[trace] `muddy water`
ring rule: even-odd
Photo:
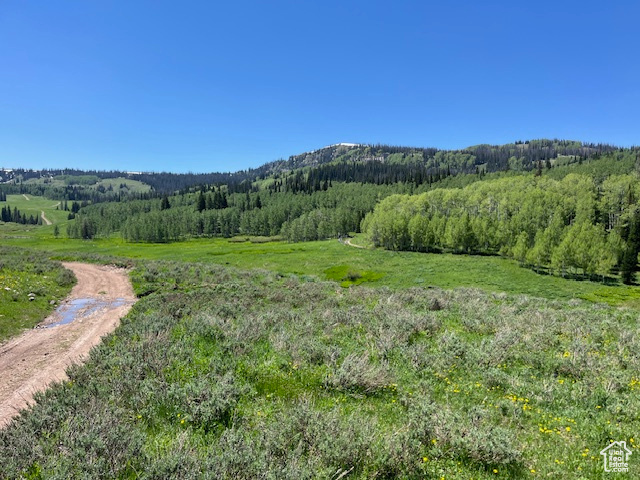
[[[60,320],[54,323],[44,325],[45,328],[50,328],[71,323],[75,320],[87,317],[99,310],[105,307],[110,307],[114,308],[122,306],[128,303],[124,298],[118,298],[114,300],[105,301],[94,298],[79,298],[59,306],[53,314],[59,316]]]

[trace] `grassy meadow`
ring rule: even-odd
[[[502,478],[605,478],[599,451],[612,441],[625,440],[636,453],[635,433],[640,426],[639,365],[636,311],[605,306],[482,292],[476,289],[440,289],[336,288],[336,284],[261,270],[250,272],[203,263],[140,261],[131,275],[137,292],[144,295],[115,332],[93,351],[87,364],[69,370],[70,379],[38,396],[38,404],[0,433],[0,478],[226,478],[230,479],[395,478],[497,479]],[[640,472],[632,456],[629,479]]]
[[[344,286],[365,283],[370,286],[385,286],[393,288],[422,287],[434,286],[443,288],[474,287],[489,292],[506,292],[553,299],[567,299],[578,298],[615,305],[640,306],[640,288],[619,283],[606,284],[584,280],[574,280],[536,273],[529,269],[523,268],[515,261],[497,256],[479,256],[388,251],[380,249],[361,249],[348,246],[335,240],[295,243],[277,241],[253,242],[242,237],[232,239],[216,238],[193,239],[182,242],[161,244],[128,243],[119,238],[99,239],[91,241],[53,237],[53,226],[34,227],[6,224],[0,231],[0,241],[5,244],[27,247],[45,251],[57,258],[72,259],[94,254],[146,260],[169,259],[227,265],[245,269],[261,268],[283,274],[311,275],[320,279],[338,281]],[[356,238],[353,243],[364,243],[364,239]]]
[[[144,193],[150,191],[150,186],[139,181],[121,177],[102,179],[93,175],[59,175],[52,178],[35,178],[27,180],[25,183],[30,184],[37,184],[55,187],[80,186],[87,188],[93,188],[97,189],[101,187],[107,189],[111,188],[117,192],[121,188],[130,192]]]
[[[56,206],[60,206],[60,202],[29,194],[19,195],[7,195],[7,201],[0,203],[0,207],[8,205],[12,208],[17,207],[22,214],[31,215],[35,217],[40,217],[43,211],[47,219],[53,223],[59,223],[66,220],[69,212],[66,212],[60,209],[56,209]],[[9,224],[2,226],[3,231],[11,225]],[[35,229],[35,226],[30,227]]]
[[[0,433],[0,478],[92,478],[365,479],[632,478],[640,473],[640,461],[631,458],[629,475],[604,474],[599,451],[613,441],[625,440],[637,456],[635,433],[640,426],[638,307],[640,303],[640,287],[571,280],[536,273],[502,257],[415,253],[353,248],[334,240],[293,244],[264,238],[196,239],[170,244],[133,244],[114,238],[87,241],[53,237],[53,226],[0,225],[0,278],[14,282],[55,279],[32,268],[60,268],[49,258],[135,265],[130,277],[140,299],[118,329],[93,351],[86,365],[70,368],[68,380],[37,396],[37,404]],[[64,230],[67,215],[49,204],[40,208]],[[3,299],[0,309],[12,302],[7,319],[36,303]],[[364,246],[366,239],[358,236],[352,243]],[[71,287],[59,285],[61,295]]]

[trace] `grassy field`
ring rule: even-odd
[[[145,294],[116,332],[94,350],[87,365],[69,371],[70,379],[39,396],[37,405],[0,433],[0,478],[72,478],[391,479],[617,478],[603,472],[599,451],[613,441],[625,440],[637,455],[635,435],[640,425],[638,316],[630,310],[484,293],[476,290],[337,288],[334,283],[278,275],[267,271],[244,272],[215,265],[141,261],[132,274],[137,292]],[[629,479],[640,474],[640,464],[631,457]]]
[[[637,453],[634,435],[640,426],[638,312],[606,305],[640,307],[640,288],[542,276],[500,257],[415,253],[353,248],[335,240],[294,244],[243,239],[197,239],[171,244],[131,244],[115,238],[86,241],[53,237],[53,226],[0,225],[0,258],[14,263],[0,271],[0,281],[25,282],[17,291],[25,291],[51,274],[28,270],[48,257],[137,264],[131,278],[140,300],[119,328],[94,350],[88,363],[69,370],[70,379],[39,396],[37,405],[0,433],[0,478],[227,478],[231,479],[382,478],[388,479],[605,478],[599,451],[613,441],[624,440]],[[0,304],[13,309],[7,318],[33,305],[20,297],[20,303],[8,298]],[[67,214],[51,212],[63,232]],[[634,454],[627,479],[640,474]],[[42,199],[23,199],[18,208]]]
[[[150,186],[144,183],[139,181],[121,177],[116,178],[104,179],[98,182],[95,186],[103,186],[106,188],[112,187],[117,192],[121,185],[126,185],[125,189],[130,192],[141,193],[145,193],[151,190]]]
[[[52,227],[29,227],[7,224],[0,228],[0,240],[5,244],[29,247],[46,251],[60,258],[75,258],[79,255],[107,255],[137,259],[169,259],[230,265],[244,269],[260,268],[283,274],[312,275],[319,278],[339,281],[343,286],[365,283],[372,286],[385,286],[397,288],[438,286],[443,288],[474,287],[490,292],[508,292],[552,299],[566,299],[579,298],[591,301],[636,307],[640,307],[640,288],[635,286],[607,285],[597,282],[572,280],[536,273],[520,266],[514,261],[495,256],[476,256],[445,254],[429,254],[352,248],[334,240],[299,243],[274,242],[256,243],[218,238],[192,240],[170,244],[134,244],[115,238],[87,241],[53,237]],[[364,241],[356,238],[355,243]]]
[[[66,297],[75,281],[74,277],[57,262],[53,262],[40,253],[36,252],[27,252],[13,248],[0,247],[0,343],[25,329],[32,327],[41,321],[51,311],[55,308],[55,304]]]
[[[29,179],[24,183],[33,184],[45,184],[56,187],[77,186],[81,186],[87,188],[97,188],[100,186],[107,188],[112,187],[114,191],[118,191],[121,185],[126,185],[125,190],[139,193],[148,192],[152,187],[142,182],[122,177],[104,179],[91,175],[60,175],[49,179]]]
[[[41,197],[28,194],[23,195],[7,195],[7,201],[0,203],[0,207],[8,205],[12,208],[17,207],[20,212],[24,214],[31,215],[38,218],[44,210],[45,216],[53,223],[58,223],[66,221],[69,212],[55,209],[59,206],[59,202]]]

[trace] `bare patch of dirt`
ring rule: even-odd
[[[0,428],[9,423],[11,419],[32,402],[34,392],[45,389],[51,382],[65,380],[65,369],[73,363],[81,362],[93,346],[99,343],[102,337],[114,330],[136,300],[126,270],[114,267],[77,263],[64,263],[65,267],[73,271],[79,281],[62,306],[34,329],[26,332],[0,346]]]

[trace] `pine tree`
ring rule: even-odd
[[[197,208],[198,212],[203,212],[206,208],[206,200],[201,190],[198,194],[197,201]]]

